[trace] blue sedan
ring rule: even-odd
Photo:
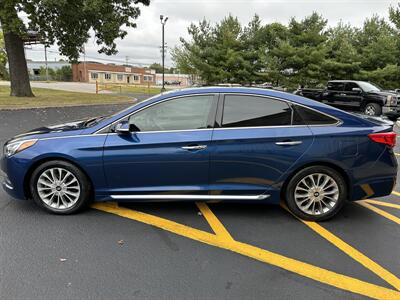
[[[5,174],[3,187],[12,196],[19,199],[32,199],[40,206],[50,212],[60,214],[70,214],[82,209],[92,201],[228,201],[277,203],[284,201],[293,214],[305,220],[325,220],[335,215],[347,201],[389,195],[396,181],[397,163],[392,149],[396,141],[396,135],[392,130],[392,124],[375,118],[357,116],[305,98],[282,92],[252,88],[211,87],[182,90],[160,94],[114,115],[95,118],[40,128],[15,137],[5,144],[1,167]]]

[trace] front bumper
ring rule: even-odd
[[[0,183],[4,190],[12,197],[17,199],[21,199],[26,200],[25,195],[23,187],[23,180],[19,177],[13,176],[9,176],[8,171],[9,165],[11,160],[3,156],[0,161]]]
[[[400,106],[383,106],[382,109],[382,114],[389,117],[400,117]]]

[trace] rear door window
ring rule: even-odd
[[[350,92],[354,91],[353,90],[353,88],[359,88],[359,87],[356,83],[352,82],[347,82],[349,83],[346,83],[345,87],[345,91]]]
[[[327,89],[333,91],[343,91],[344,89],[344,83],[342,82],[328,82]]]
[[[291,125],[292,110],[286,102],[268,98],[266,97],[251,96],[245,95],[225,95],[224,106],[222,121],[222,127],[226,128],[245,127],[281,126]]]

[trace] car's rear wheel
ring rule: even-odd
[[[71,214],[76,212],[83,208],[88,204],[90,197],[91,185],[85,174],[78,168],[74,165],[64,161],[50,161],[42,164],[32,174],[30,182],[30,187],[33,199],[39,206],[50,212],[58,214]]]
[[[286,193],[286,202],[290,211],[298,217],[305,220],[319,221],[326,220],[334,216],[341,208],[345,202],[347,197],[347,189],[346,184],[343,178],[338,172],[331,168],[323,166],[312,166],[304,169],[299,172],[292,178],[287,186]]]
[[[369,103],[365,106],[364,110],[364,112],[366,115],[375,116],[380,116],[382,113],[382,107],[379,105],[375,103]]]

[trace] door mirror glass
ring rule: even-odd
[[[129,123],[126,121],[121,121],[123,122],[118,123],[115,128],[116,133],[121,134],[126,134],[131,132]]]
[[[352,91],[354,92],[361,93],[362,91],[360,88],[356,87],[351,89],[353,90]]]

